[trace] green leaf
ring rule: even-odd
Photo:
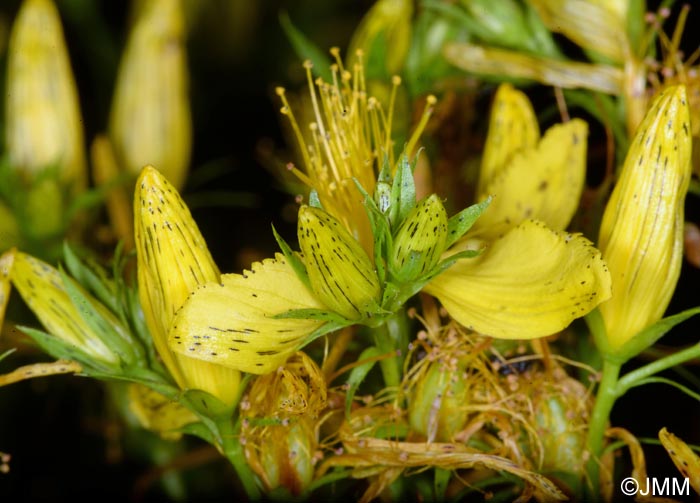
[[[16,351],[16,348],[11,348],[4,352],[5,353],[0,354],[0,362]]]
[[[306,268],[304,264],[299,257],[286,242],[277,232],[273,224],[272,229],[275,238],[286,259],[292,267],[297,276],[307,288],[309,291],[313,291],[310,282]]]
[[[235,405],[227,405],[216,397],[202,390],[196,389],[189,389],[183,392],[183,398],[182,403],[187,406],[200,416],[202,416],[213,419],[230,417],[233,412]]]
[[[630,388],[644,385],[656,383],[667,384],[679,390],[700,403],[700,395],[687,387],[670,379],[662,377],[648,377],[650,378],[643,379],[636,382]]]
[[[281,11],[279,15],[279,21],[293,48],[301,60],[309,60],[313,65],[313,73],[328,82],[332,82],[332,75],[330,70],[331,62],[330,58],[325,53],[314,44],[299,30],[295,27],[286,11]]]
[[[200,422],[194,422],[185,425],[178,430],[182,433],[195,436],[205,441],[211,445],[217,445],[217,440],[214,436],[211,431],[204,423]]]
[[[445,501],[445,496],[447,488],[452,475],[452,471],[435,467],[434,477],[434,486],[435,498],[437,502]]]
[[[664,335],[674,327],[682,322],[695,315],[700,313],[700,307],[696,307],[662,319],[638,333],[619,348],[613,352],[612,356],[620,361],[624,362],[636,356],[647,348],[652,346]]]
[[[91,292],[114,313],[119,313],[119,308],[114,286],[106,277],[103,271],[95,271],[88,267],[85,262],[80,259],[70,246],[66,240],[63,244],[63,251],[65,264],[69,272],[77,281]]]
[[[18,326],[19,329],[33,339],[45,352],[58,359],[63,359],[77,361],[83,366],[84,373],[92,376],[91,369],[108,372],[116,370],[111,367],[101,366],[101,362],[95,359],[77,347],[45,332],[25,326]]]
[[[371,346],[363,351],[358,358],[358,362],[361,362],[365,360],[371,360],[360,364],[353,368],[346,383],[348,388],[347,389],[345,401],[345,412],[346,418],[349,418],[351,406],[356,392],[358,388],[369,372],[377,362],[377,358],[383,353],[375,346]]]
[[[339,323],[350,323],[350,321],[341,316],[337,312],[320,309],[310,308],[305,308],[301,309],[292,309],[282,313],[272,316],[276,319],[304,319],[325,321]]]
[[[108,348],[117,353],[122,361],[128,365],[132,364],[143,359],[144,355],[142,346],[132,339],[128,331],[123,327],[115,326],[103,317],[96,309],[91,301],[85,296],[72,279],[60,268],[59,272],[62,278],[65,289],[72,303],[76,308],[80,316],[88,325],[95,336],[102,340]]]
[[[487,199],[477,204],[472,205],[453,216],[448,221],[448,232],[446,246],[448,248],[463,236],[473,225],[490,204],[492,198],[490,195]]]

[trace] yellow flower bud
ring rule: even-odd
[[[339,221],[321,209],[306,206],[302,206],[299,211],[298,226],[298,239],[313,291],[322,303],[330,309],[350,320],[356,320],[371,316],[376,310],[381,292],[381,287],[372,263],[360,245],[348,232]]]
[[[140,300],[146,322],[157,350],[164,363],[179,386],[184,389],[192,388],[205,390],[228,404],[237,397],[240,373],[236,370],[172,352],[167,343],[167,336],[176,313],[182,306],[189,295],[201,284],[219,280],[219,271],[211,256],[204,240],[188,209],[173,186],[168,183],[164,176],[152,167],[145,167],[137,181],[134,199],[134,223],[137,258],[137,272]]]
[[[688,105],[684,85],[666,88],[653,102],[632,142],[618,181],[605,210],[600,228],[599,245],[612,276],[613,297],[600,306],[611,348],[618,348],[636,334],[662,317],[672,297],[680,272],[683,250],[684,202],[691,174],[690,170],[691,142]]]
[[[11,166],[26,174],[26,178],[31,180],[40,172],[55,167],[62,183],[72,191],[78,191],[85,187],[87,178],[83,130],[76,87],[71,68],[58,12],[51,0],[25,0],[14,23],[8,49],[8,57],[6,99],[6,146]]]
[[[139,7],[137,20],[132,28],[120,66],[112,105],[109,128],[109,135],[122,168],[136,175],[146,163],[156,166],[177,189],[181,188],[186,178],[190,157],[192,137],[188,92],[184,18],[180,0],[148,0]]]
[[[59,271],[42,261],[20,252],[15,252],[10,276],[13,283],[27,304],[44,326],[49,334],[61,340],[100,363],[113,366],[120,364],[120,356],[100,338],[88,322],[81,309],[71,299]],[[129,337],[125,329],[115,315],[75,283],[73,286],[80,291],[93,310],[114,330],[127,342]]]
[[[438,196],[434,194],[419,202],[413,210],[409,213],[399,229],[393,243],[393,249],[390,264],[392,275],[400,281],[412,281],[429,272],[436,266],[445,248],[447,237],[447,215],[444,207]]]

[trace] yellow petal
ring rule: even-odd
[[[491,110],[488,133],[481,162],[478,195],[488,195],[483,189],[508,163],[516,152],[535,147],[540,137],[539,126],[531,103],[525,94],[507,83],[500,85],[495,95]]]
[[[567,327],[571,321],[586,314],[602,301],[610,297],[610,276],[598,250],[584,236],[552,231],[539,221],[526,221],[496,241],[478,258],[461,260],[426,286],[424,290],[438,298],[451,316],[465,326],[478,332],[498,338],[527,339],[550,335]]]
[[[154,167],[146,166],[137,181],[134,203],[135,220],[134,224],[137,255],[139,294],[146,322],[159,355],[180,387],[202,389],[213,394],[228,404],[235,396],[240,377],[237,372],[171,352],[167,344],[167,336],[175,315],[192,291],[202,284],[218,281],[219,271],[191,214],[175,188]]]
[[[29,307],[41,322],[48,333],[74,346],[98,360],[112,365],[120,361],[119,356],[106,345],[83,318],[67,292],[60,273],[48,264],[24,253],[18,252],[14,256],[14,262],[11,274],[12,281]],[[116,330],[121,332],[120,323],[111,312],[76,284],[93,308]]]
[[[565,230],[576,211],[585,181],[588,125],[583,120],[574,119],[566,123],[555,125],[548,130],[536,149],[531,149],[518,153],[484,189],[482,199],[490,195],[495,196],[489,207],[476,222],[470,234],[488,238],[503,235],[506,231],[527,219],[541,220],[554,230]]]
[[[570,89],[582,88],[614,95],[618,95],[624,93],[624,74],[622,69],[610,66],[554,60],[491,47],[483,47],[465,43],[451,43],[445,46],[444,54],[447,60],[459,68],[470,72],[504,77],[525,78],[544,84]]]
[[[691,485],[696,493],[700,494],[700,457],[682,440],[670,432],[664,427],[659,433],[659,438],[663,446],[667,451],[673,462],[684,477],[689,479]]]
[[[667,89],[655,100],[640,127],[631,145],[618,181],[605,210],[600,229],[599,246],[610,269],[613,281],[613,298],[600,307],[612,347],[617,348],[641,330],[662,318],[671,299],[680,273],[683,251],[684,202],[691,174],[691,143],[688,106],[684,85]]]
[[[292,309],[324,308],[306,288],[283,257],[278,254],[276,258],[253,264],[251,270],[241,275],[235,274],[222,275],[221,282],[214,282],[203,285],[193,293],[176,316],[169,337],[169,344],[173,351],[250,373],[261,374],[276,370],[293,353],[300,348],[308,335],[320,326],[322,322],[300,319],[275,319],[274,316]]]

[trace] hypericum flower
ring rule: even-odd
[[[423,290],[438,298],[451,316],[465,326],[477,332],[497,338],[516,339],[529,339],[553,334],[567,327],[573,320],[586,314],[600,303],[610,297],[610,275],[599,251],[583,235],[554,231],[539,221],[527,220],[490,244],[479,257],[462,259],[427,285]]]
[[[525,95],[508,84],[502,84],[495,96],[480,177],[478,199],[494,196],[488,209],[476,222],[470,235],[488,238],[498,236],[527,219],[541,220],[554,230],[562,230],[567,227],[577,208],[585,180],[588,125],[583,120],[577,119],[550,127],[540,141],[539,131],[532,107]]]
[[[345,229],[339,221],[321,209],[302,205],[299,211],[298,220],[298,239],[311,286],[318,299],[329,308],[350,320],[363,319],[377,311],[380,299],[381,287],[372,262],[360,245]]]
[[[378,173],[385,162],[392,167],[396,167],[392,137],[392,125],[397,88],[400,84],[400,78],[394,77],[388,107],[384,107],[380,101],[368,95],[365,85],[364,69],[361,58],[354,66],[352,73],[344,68],[337,48],[330,50],[337,62],[331,68],[334,82],[329,84],[319,79],[313,80],[310,61],[305,64],[314,120],[308,124],[308,131],[303,131],[293,114],[283,88],[278,88],[277,93],[283,102],[282,113],[289,118],[303,161],[302,169],[289,165],[296,176],[311,189],[316,191],[322,205],[330,215],[338,219],[372,257],[373,237],[362,198],[355,184],[354,179],[370,194],[374,194]],[[422,118],[406,145],[405,152],[412,157],[419,138],[431,114],[436,100],[430,95]]]
[[[29,307],[41,322],[49,334],[64,343],[62,352],[53,355],[64,358],[69,357],[96,368],[118,368],[123,364],[133,363],[137,358],[138,345],[131,337],[128,331],[111,311],[95,299],[78,284],[48,264],[22,252],[14,252],[12,259],[5,259],[11,281]],[[41,338],[36,341],[51,353],[53,348],[50,342]],[[112,337],[107,339],[107,331]]]
[[[183,186],[187,175],[192,141],[185,40],[185,23],[181,0],[148,0],[139,4],[138,15],[130,33],[119,70],[110,114],[109,133],[118,160],[123,170],[137,174],[145,164],[155,165],[178,190]]]
[[[680,272],[683,250],[684,201],[691,175],[690,168],[691,142],[688,105],[684,86],[674,86],[663,90],[654,100],[632,142],[616,186],[606,207],[600,229],[599,246],[612,274],[613,297],[600,306],[611,348],[618,348],[636,334],[662,317],[673,294]]]
[[[82,123],[77,92],[63,35],[59,14],[51,0],[25,0],[14,23],[8,49],[5,138],[10,165],[26,175],[26,179],[33,180],[37,174],[56,167],[59,180],[74,193],[85,188],[87,177]]]
[[[696,493],[700,494],[700,457],[681,439],[669,431],[664,426],[659,433],[659,438],[663,446],[669,454],[673,462],[682,475],[686,480],[690,479],[690,484]]]
[[[172,352],[167,343],[167,337],[176,314],[181,308],[190,294],[200,285],[220,281],[220,273],[191,214],[174,187],[154,167],[146,166],[137,181],[134,199],[135,233],[139,295],[146,322],[158,353],[177,384],[183,389],[200,389],[208,392],[229,404],[237,397],[240,375],[237,370]]]
[[[348,54],[355,55],[359,49],[366,55],[380,54],[384,57],[384,61],[374,62],[376,67],[379,62],[387,75],[397,74],[401,72],[411,41],[411,32],[413,9],[413,2],[409,0],[377,0],[364,17],[354,32],[349,45]]]

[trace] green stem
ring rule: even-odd
[[[625,375],[617,384],[617,396],[621,396],[640,381],[665,370],[693,359],[700,358],[700,342],[688,348],[645,365]]]
[[[216,422],[219,434],[222,441],[222,446],[224,454],[231,463],[239,478],[247,495],[249,501],[259,501],[262,497],[260,489],[257,484],[255,476],[246,461],[242,446],[239,440],[240,426],[239,420],[234,424],[230,417],[224,417]]]
[[[598,491],[600,486],[599,481],[600,458],[603,450],[605,432],[611,411],[618,396],[617,387],[621,364],[605,359],[603,367],[601,381],[598,388],[596,399],[589,426],[587,441],[588,450],[590,457],[587,463],[587,470],[591,486],[593,491]],[[595,494],[594,499],[601,495]]]
[[[409,340],[408,335],[406,314],[404,309],[399,309],[396,313],[388,318],[384,324],[374,330],[374,337],[376,346],[383,352],[396,352],[396,356],[384,359],[380,361],[380,365],[385,383],[386,387],[398,387],[402,380],[404,358],[408,347]]]

